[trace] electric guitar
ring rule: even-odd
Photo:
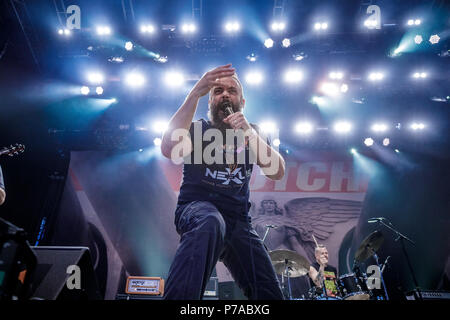
[[[25,148],[25,146],[21,144],[16,144],[13,146],[12,144],[10,147],[4,148],[0,150],[0,156],[7,155],[12,157],[24,152]]]

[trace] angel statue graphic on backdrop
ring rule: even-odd
[[[315,261],[314,249],[316,245],[313,236],[322,244],[335,230],[336,224],[359,218],[362,206],[360,201],[333,199],[321,197],[313,198],[298,198],[288,201],[284,206],[284,211],[279,208],[275,200],[270,197],[265,197],[261,202],[261,208],[258,213],[258,216],[252,219],[253,225],[261,238],[266,237],[264,242],[269,250],[282,249],[287,249],[295,251],[307,258],[311,261]],[[275,226],[266,236],[267,226]]]

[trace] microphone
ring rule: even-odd
[[[273,225],[267,225],[264,227],[269,228],[276,228],[279,226]]]
[[[366,221],[369,223],[375,223],[386,219],[383,217],[375,217],[374,218],[370,218],[370,219]]]
[[[223,103],[224,112],[225,112],[227,116],[232,115],[230,114],[234,114],[234,110],[233,112],[232,106],[230,102],[227,101]]]

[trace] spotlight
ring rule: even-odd
[[[423,79],[427,77],[427,73],[425,72],[417,72],[413,73],[412,77],[416,79],[421,79],[419,78]]]
[[[415,25],[420,25],[421,24],[421,20],[420,19],[416,19],[414,22]]]
[[[102,95],[104,90],[103,89],[101,86],[97,86],[99,87],[96,87],[96,91],[97,95]]]
[[[260,84],[263,80],[263,76],[262,73],[256,71],[248,73],[245,77],[245,79],[247,83],[252,85],[256,85]]]
[[[310,134],[313,130],[313,126],[311,123],[307,122],[298,122],[295,127],[295,131],[300,134]]]
[[[299,70],[295,69],[291,69],[293,70],[287,70],[284,74],[284,81],[287,83],[293,84],[301,82],[301,81],[303,78],[303,73]]]
[[[439,42],[440,38],[437,34],[430,36],[429,41],[432,44],[437,44]]]
[[[382,144],[383,142],[383,146],[389,146],[390,142],[390,139],[388,138],[384,138]]]
[[[155,146],[160,146],[162,142],[161,138],[155,138],[153,141]]]
[[[353,148],[351,148],[350,150],[350,154],[351,153],[355,155],[357,154],[357,149]]]
[[[171,87],[178,87],[184,84],[184,77],[182,73],[174,71],[171,71],[167,72],[164,79],[166,84]]]
[[[149,24],[145,25],[141,25],[140,31],[142,32],[140,33],[147,33],[151,34],[155,32],[155,27],[152,25]]]
[[[411,129],[416,131],[417,130],[423,130],[425,127],[426,126],[422,123],[417,123],[415,122],[411,124],[410,127]]]
[[[338,79],[336,80],[341,80],[343,78],[344,74],[341,72],[330,72],[329,74],[329,78],[334,80]]]
[[[160,121],[155,121],[152,126],[152,128],[153,132],[158,134],[162,134],[167,130],[168,126],[168,122],[166,121],[158,120]]]
[[[374,132],[380,133],[382,132],[386,132],[388,130],[388,126],[386,124],[382,123],[376,123],[371,126],[371,130]]]
[[[245,58],[251,62],[255,62],[256,60],[257,62],[258,56],[253,53],[252,53]]]
[[[343,93],[346,93],[348,90],[348,85],[344,83],[344,85],[343,83],[340,87],[340,91]]]
[[[91,72],[93,73],[88,73],[87,78],[90,83],[95,84],[99,84],[103,83],[104,79],[104,75],[98,72]]]
[[[89,87],[85,86],[82,86],[80,90],[81,94],[86,95],[88,95],[90,91]]]
[[[235,21],[231,22],[227,22],[225,25],[225,31],[229,33],[236,32],[240,30],[240,26],[239,22]]]
[[[370,73],[368,78],[369,78],[370,81],[379,81],[383,79],[384,78],[384,74],[380,72],[374,72]]]
[[[133,48],[133,43],[129,41],[128,40],[125,44],[125,48],[127,51],[131,51]]]
[[[329,29],[328,28],[328,23],[326,22],[316,22],[314,25],[314,30],[318,31],[323,30]]]
[[[286,48],[290,47],[291,43],[290,39],[286,38],[282,40],[282,46]]]
[[[112,32],[110,27],[108,26],[98,26],[96,29],[97,35],[103,36],[106,35],[110,35]]]
[[[273,47],[274,43],[274,41],[270,38],[269,38],[264,41],[264,45],[266,48],[270,48]]]
[[[400,153],[399,149],[397,149],[393,150],[397,153]]]
[[[274,145],[272,146],[279,147],[281,143],[280,141],[281,140],[277,138],[275,139],[274,139],[272,143]]]
[[[58,30],[58,34],[61,35],[69,36],[71,35],[71,31],[69,29],[65,28],[66,29],[60,29]]]
[[[414,42],[417,44],[419,44],[423,42],[423,37],[420,35],[416,35],[414,38]]]
[[[414,25],[414,20],[413,19],[409,19],[407,22],[407,25],[410,26]]]
[[[333,96],[339,93],[339,89],[337,84],[329,82],[325,82],[321,84],[319,90],[324,94],[331,96]]]
[[[139,73],[129,73],[125,78],[125,82],[128,86],[133,87],[140,87],[144,85],[145,83],[145,79],[143,75]]]
[[[346,121],[339,121],[334,124],[334,130],[338,133],[339,133],[343,134],[348,133],[351,131],[352,127],[351,123],[350,123]]]
[[[273,22],[271,26],[271,29],[274,31],[283,31],[285,29],[286,25],[284,22]]]
[[[369,19],[371,18],[364,20],[364,26],[365,26],[370,29],[372,29],[376,27],[377,25],[377,20],[373,19]]]
[[[262,132],[272,134],[276,132],[277,128],[275,123],[270,121],[266,121],[268,122],[263,122],[259,124],[259,126]]]
[[[369,147],[370,145],[371,147],[374,143],[374,140],[373,139],[369,137],[370,138],[366,138],[364,141],[364,144]]]
[[[187,34],[188,33],[194,33],[197,29],[196,25],[192,23],[186,23],[188,24],[183,24],[181,29],[183,33]]]
[[[293,57],[295,61],[300,61],[306,58],[308,56],[304,53],[302,52],[298,54],[294,54]]]

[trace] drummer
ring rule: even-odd
[[[337,269],[334,267],[328,264],[328,253],[327,248],[323,245],[319,245],[315,249],[315,257],[316,261],[310,265],[309,276],[311,280],[311,286],[316,287],[318,292],[319,291],[323,292],[323,284],[325,284],[326,292],[327,297],[334,297],[338,296],[337,281]]]

